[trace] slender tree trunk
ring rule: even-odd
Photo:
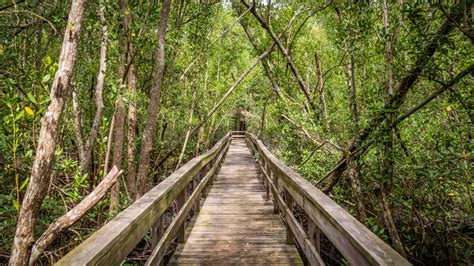
[[[381,169],[382,185],[379,194],[379,198],[384,214],[384,220],[394,247],[403,257],[407,257],[404,247],[395,225],[390,207],[390,195],[393,184],[394,170],[394,142],[396,138],[395,133],[395,127],[388,126],[386,134],[383,139],[384,144],[382,155],[382,171]],[[387,79],[385,104],[388,104],[389,99],[394,96],[393,83],[393,73],[392,69],[393,53],[393,44],[390,32],[389,15],[389,8],[387,0],[383,0],[384,27],[388,37],[385,48],[386,54],[386,67]],[[397,114],[396,110],[392,110],[388,115],[387,123],[391,125],[396,122]]]
[[[315,60],[316,70],[317,80],[318,78],[317,88],[319,95],[320,104],[322,112],[322,121],[321,121],[326,131],[329,129],[328,124],[328,114],[327,107],[324,90],[324,83],[322,71],[321,62],[319,55],[315,52]]]
[[[107,68],[106,62],[108,43],[108,31],[105,16],[105,7],[101,1],[99,11],[100,21],[102,25],[102,39],[100,48],[99,65],[95,94],[95,99],[96,109],[92,125],[86,140],[84,141],[82,134],[82,126],[81,111],[79,107],[79,100],[78,100],[76,88],[73,91],[73,104],[75,115],[75,130],[78,146],[80,161],[81,174],[88,174],[90,179],[92,176],[91,171],[92,163],[93,147],[96,141],[101,123],[104,106],[103,99],[103,92],[106,68]]]
[[[387,227],[390,237],[392,241],[392,244],[394,247],[400,254],[401,255],[406,258],[407,256],[402,242],[395,225],[392,213],[387,197],[382,186],[378,191],[378,198],[383,209],[383,214],[385,223]]]
[[[68,92],[69,84],[75,64],[84,11],[85,0],[73,0],[70,8],[68,20],[58,64],[58,68],[51,88],[50,99],[50,103],[44,115],[36,150],[36,155],[31,174],[18,219],[17,226],[9,262],[10,265],[24,265],[28,264],[31,248],[34,242],[34,235],[36,227],[36,223],[41,205],[50,181],[50,175],[57,139],[57,132],[60,122],[60,117],[63,111]]]
[[[160,25],[158,31],[158,47],[155,56],[155,65],[153,75],[153,80],[154,84],[150,92],[150,103],[148,113],[148,119],[143,134],[140,152],[140,156],[137,179],[137,198],[143,196],[146,191],[146,180],[150,163],[150,153],[153,145],[153,141],[156,129],[157,119],[157,115],[159,108],[159,100],[164,73],[165,59],[165,38],[167,23],[171,2],[171,0],[163,0],[163,2],[160,20]]]
[[[188,123],[188,127],[183,145],[178,161],[175,168],[175,172],[178,169],[181,163],[184,156],[192,127],[192,123],[195,106],[195,101],[197,92],[197,88],[198,84],[196,83],[194,90],[193,89],[192,101],[189,118]]]
[[[103,174],[107,173],[108,169],[108,165],[109,165],[111,149],[113,141],[113,134],[115,126],[115,111],[112,117],[111,122],[109,126],[109,133],[107,138],[107,142],[105,154],[104,165]]]
[[[200,146],[202,141],[203,133],[203,128],[201,127],[198,131],[197,133],[196,140],[195,152],[194,155],[197,156],[200,154]],[[199,120],[202,120],[202,116],[201,117],[200,115]]]
[[[347,157],[348,171],[348,175],[350,179],[352,192],[356,200],[356,207],[358,215],[358,219],[363,223],[365,223],[366,219],[365,207],[364,204],[365,200],[364,199],[360,182],[360,174],[358,166],[354,160],[353,160],[352,156],[348,155]]]
[[[135,144],[137,128],[138,124],[136,106],[135,97],[132,98],[129,105],[127,117],[128,130],[127,131],[127,188],[133,199],[136,193],[136,171],[135,160],[136,148]],[[125,43],[128,48],[126,52],[127,56],[127,63],[129,66],[129,70],[127,74],[127,89],[130,95],[134,95],[136,92],[136,85],[137,81],[135,64],[132,61],[136,51],[132,43],[129,39],[131,35],[130,29],[131,25],[131,15],[129,3],[125,0],[120,0],[120,4],[122,16],[123,32],[120,37],[123,38],[122,42]]]

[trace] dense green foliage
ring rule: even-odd
[[[306,85],[314,95],[316,109],[311,111],[285,58],[277,47],[266,59],[284,98],[276,94],[261,64],[254,69],[196,135],[191,137],[184,156],[185,161],[208,148],[234,126],[234,117],[238,109],[244,109],[249,131],[259,135],[270,148],[290,166],[314,183],[333,169],[344,152],[328,144],[315,151],[320,144],[316,139],[329,141],[346,150],[360,129],[364,129],[384,105],[387,98],[387,80],[386,43],[393,42],[394,58],[391,64],[395,86],[413,69],[425,45],[445,19],[451,7],[416,2],[389,4],[389,26],[384,26],[382,0],[347,5],[343,0],[327,3],[308,1],[275,1],[270,7],[260,4],[256,11],[267,19],[288,51]],[[376,187],[390,179],[389,201],[395,223],[410,261],[416,264],[472,264],[473,219],[472,136],[473,77],[472,73],[395,127],[393,150],[387,155],[385,148],[391,131],[386,128],[373,133],[367,141],[371,146],[358,157],[361,184],[367,215],[366,225],[390,244],[390,237],[385,227]],[[6,0],[0,2],[0,180],[0,264],[9,256],[21,199],[29,180],[42,117],[49,102],[49,90],[55,73],[70,1],[20,1],[15,5]],[[173,1],[166,39],[166,68],[160,102],[159,123],[152,155],[150,182],[164,178],[174,170],[180,151],[162,164],[158,163],[171,148],[183,142],[192,101],[193,90],[197,89],[193,126],[197,124],[258,56],[272,44],[272,39],[249,11],[242,19],[257,42],[259,51],[254,49],[240,24],[236,23],[224,37],[219,36],[247,9],[240,2],[204,4]],[[160,15],[161,1],[129,1],[132,23],[129,40],[137,50],[134,60],[137,70],[138,85],[135,94],[121,89],[119,71],[121,16],[118,1],[105,1],[109,41],[104,99],[105,108],[97,141],[93,149],[92,177],[80,173],[74,123],[74,113],[70,97],[63,114],[51,183],[41,211],[37,236],[56,218],[75,205],[96,186],[102,176],[108,135],[116,101],[124,96],[127,106],[135,101],[138,108],[138,136],[143,130],[147,114]],[[405,113],[474,62],[472,41],[460,28],[472,33],[472,10],[468,9],[465,20],[447,36],[421,73],[399,109],[388,112],[398,116]],[[72,86],[78,90],[84,128],[89,129],[95,113],[94,93],[98,64],[101,30],[98,1],[88,1]],[[106,200],[98,204],[88,215],[56,241],[48,254],[51,263],[108,219]],[[350,179],[344,174],[330,196],[356,216]],[[324,121],[319,96],[315,52],[320,57],[328,116]],[[357,97],[353,97],[345,69],[353,61]],[[393,177],[385,177],[384,160],[389,156],[393,162]],[[123,190],[120,207],[125,208],[131,201]],[[358,123],[353,122],[352,102],[357,105]],[[183,75],[193,59],[195,64]],[[140,147],[138,137],[134,146]]]

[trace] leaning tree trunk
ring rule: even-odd
[[[143,134],[140,153],[140,157],[138,169],[137,182],[137,194],[136,198],[143,196],[146,191],[146,178],[148,174],[148,170],[150,165],[150,153],[153,145],[153,141],[156,129],[159,106],[159,100],[163,81],[165,61],[165,38],[168,18],[171,2],[171,0],[163,0],[163,2],[160,20],[160,24],[157,35],[158,35],[158,47],[155,54],[155,68],[153,74],[153,86],[150,92],[150,103],[148,111],[148,119]]]
[[[77,51],[84,12],[85,0],[73,0],[70,8],[69,15],[59,59],[57,71],[51,88],[50,99],[50,103],[44,115],[36,150],[36,156],[32,168],[30,179],[20,211],[9,263],[11,265],[24,265],[28,264],[31,248],[34,242],[34,237],[38,215],[50,181],[50,175],[57,139],[57,130],[60,124],[60,117],[63,111],[68,92],[70,81],[76,60]]]

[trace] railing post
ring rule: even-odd
[[[180,226],[178,230],[177,237],[177,242],[180,243],[184,243],[185,241],[185,235],[186,221],[184,220],[182,224]],[[178,195],[177,199],[178,209],[180,209],[184,206],[186,199],[186,189],[182,189],[184,190]]]
[[[313,221],[312,219],[308,217],[308,237],[310,241],[315,247],[315,248],[319,254],[320,252],[320,230],[317,226]]]
[[[199,184],[201,176],[201,169],[193,178],[193,192],[196,189]],[[194,203],[193,208],[193,213],[195,214],[199,212],[200,206],[200,197],[201,196],[197,197]]]
[[[285,212],[285,217],[286,237],[286,243],[290,245],[291,245],[295,244],[293,234],[287,220],[287,215]],[[294,201],[290,194],[285,190],[284,191],[284,199],[290,213],[291,216],[293,211],[294,205]]]
[[[278,201],[277,197],[278,197],[279,190],[278,179],[278,174],[272,172],[273,183],[275,188],[275,191],[274,191],[277,195],[273,195],[274,213],[274,214],[278,214],[279,212],[279,208]]]
[[[152,247],[151,249],[153,250],[156,246],[161,238],[163,234],[163,220],[162,218],[164,214],[162,214],[155,222],[152,227],[151,229]]]
[[[269,182],[271,179],[271,170],[268,162],[265,160],[266,164],[265,162],[266,168],[265,166],[265,171],[269,180],[266,179],[265,180],[266,197],[267,200],[271,199],[270,198],[270,188],[271,184]]]

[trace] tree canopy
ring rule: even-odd
[[[160,1],[8,0],[0,2],[0,178],[3,185],[0,191],[0,263],[27,263],[36,242],[54,220],[73,208],[95,189],[114,166],[122,171],[110,185],[110,194],[96,204],[85,216],[46,245],[36,257],[42,263],[53,263],[116,214],[168,176],[185,162],[207,150],[229,131],[236,129],[236,121],[244,116],[247,130],[255,134],[283,161],[332,198],[414,264],[472,264],[473,207],[472,152],[474,46],[474,9],[471,1],[370,1],[366,2],[328,1],[204,1],[166,0]]]

